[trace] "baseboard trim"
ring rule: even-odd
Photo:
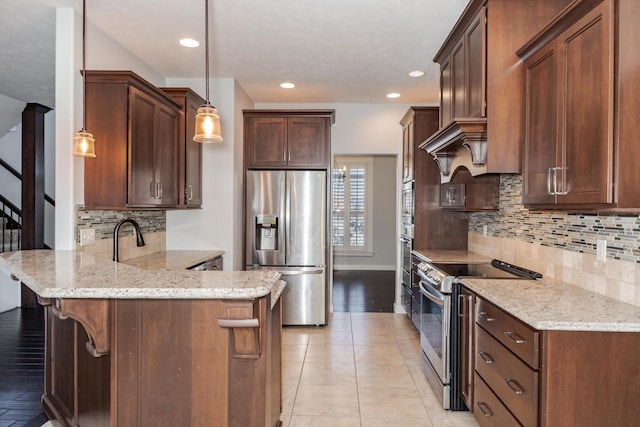
[[[405,309],[403,305],[400,303],[394,303],[394,313],[397,314],[402,314],[406,315],[408,314]]]

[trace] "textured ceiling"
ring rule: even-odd
[[[299,102],[305,103],[380,102],[427,103],[438,102],[438,67],[431,61],[468,0],[214,0],[210,1],[211,75],[234,78],[256,103]],[[87,0],[88,19],[166,78],[195,78],[204,76],[204,0]],[[54,98],[54,67],[55,7],[69,6],[81,11],[81,0],[0,0],[0,53],[0,94],[26,102],[38,102],[52,106]],[[200,48],[187,49],[177,44],[178,39],[186,36],[201,40]],[[297,84],[294,90],[283,90],[278,85],[288,80]],[[385,94],[392,91],[402,94],[397,101],[386,100]],[[421,78],[409,78],[408,72],[416,69],[426,72]]]

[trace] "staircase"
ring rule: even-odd
[[[0,252],[15,251],[20,250],[21,240],[21,211],[4,197],[0,194],[0,228],[1,232],[0,237]]]

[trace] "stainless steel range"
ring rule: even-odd
[[[471,263],[437,263],[423,262],[418,265],[419,285],[421,296],[420,336],[422,369],[433,388],[440,397],[444,408],[452,410],[466,410],[460,391],[459,373],[460,369],[459,336],[459,324],[457,314],[457,296],[459,279],[464,277],[502,279],[537,279],[543,276],[539,273],[495,259],[491,262]]]

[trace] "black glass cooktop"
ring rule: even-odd
[[[498,260],[494,260],[490,263],[474,263],[462,264],[434,263],[433,266],[439,269],[447,275],[459,277],[472,277],[498,279],[502,278],[509,279],[519,278],[534,279],[542,278],[541,274],[533,271]]]

